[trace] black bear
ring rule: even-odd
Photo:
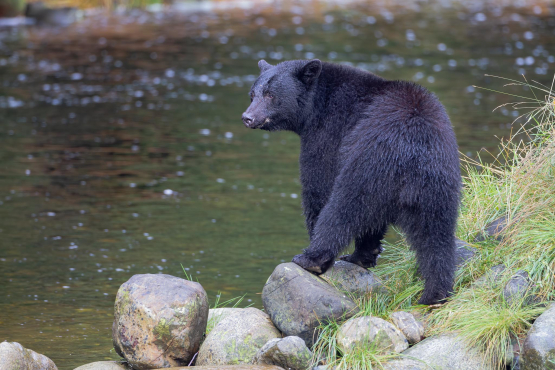
[[[355,252],[340,258],[366,268],[375,266],[381,250],[381,241],[390,223],[397,225],[404,231],[409,243],[416,253],[419,270],[425,281],[425,288],[419,303],[428,305],[443,302],[452,290],[455,267],[455,231],[460,197],[461,179],[457,143],[448,115],[437,98],[423,87],[407,81],[392,81],[353,67],[312,60],[286,61],[273,66],[262,60],[258,63],[261,73],[250,90],[251,104],[241,118],[246,126],[270,131],[287,130],[297,133],[301,141],[300,167],[303,205],[310,242],[304,253],[294,257],[293,262],[316,274],[324,273],[334,262],[338,254],[354,239]]]

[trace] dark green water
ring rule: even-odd
[[[292,133],[268,133],[245,129],[239,117],[249,103],[247,92],[258,71],[256,63],[261,57],[273,64],[286,59],[310,58],[351,63],[391,79],[415,79],[436,93],[452,117],[462,153],[473,155],[483,147],[495,153],[498,138],[508,135],[517,112],[505,108],[492,113],[494,107],[511,100],[498,94],[472,89],[472,84],[499,90],[503,83],[484,74],[518,78],[519,72],[550,85],[555,59],[555,9],[544,6],[470,7],[454,4],[389,7],[352,5],[341,9],[313,2],[301,5],[201,14],[131,14],[106,21],[94,16],[68,29],[0,28],[0,340],[16,341],[53,359],[60,369],[71,369],[84,363],[117,357],[111,350],[112,306],[118,286],[134,274],[159,272],[183,277],[181,265],[206,288],[212,303],[220,291],[223,299],[245,295],[244,303],[261,307],[259,291],[276,264],[289,260],[307,245],[299,196],[298,163],[298,138]]]

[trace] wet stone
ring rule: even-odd
[[[333,319],[339,321],[348,319],[358,312],[358,309],[352,300],[321,278],[310,273],[294,263],[285,263],[277,266],[263,288],[262,299],[265,310],[270,316],[273,323],[287,336],[297,336],[303,339],[308,347],[311,347],[316,337],[315,332],[320,323]]]
[[[457,238],[455,239],[456,251],[456,263],[457,267],[461,267],[468,261],[477,253],[477,249],[471,246],[466,242]]]
[[[25,348],[16,342],[9,342],[5,341],[0,344],[0,370],[57,370],[57,368],[53,361],[47,357]]]
[[[337,334],[337,343],[342,352],[345,353],[352,351],[355,347],[366,347],[371,344],[376,346],[377,350],[383,352],[392,352],[399,353],[407,349],[409,345],[407,340],[401,331],[392,324],[380,318],[368,316],[351,318],[340,327]]]
[[[424,328],[423,324],[419,321],[410,313],[402,311],[391,313],[391,319],[393,323],[404,335],[410,344],[415,344],[421,341],[424,337]]]
[[[488,224],[485,228],[484,232],[480,234],[475,238],[475,242],[480,242],[492,237],[499,241],[503,240],[507,225],[507,216],[503,216]]]
[[[73,370],[129,370],[129,366],[128,368],[125,363],[113,361],[97,361],[99,362],[95,362],[83,365],[76,368]]]
[[[206,329],[208,314],[208,301],[206,293],[200,284],[168,275],[160,274],[143,274],[134,276],[121,286],[117,293],[114,314],[114,322],[112,331],[114,345],[116,352],[126,359],[132,367],[139,370],[166,367],[188,365],[193,356],[197,352]]]
[[[446,334],[427,338],[402,353],[403,357],[383,364],[383,370],[428,370],[433,369],[466,370],[494,370],[494,368],[488,365],[480,351],[470,347],[464,343],[464,341],[453,334]]]
[[[185,367],[181,367],[165,368],[162,370],[192,370],[190,369],[199,370],[288,370],[278,366],[266,365],[226,365],[222,366],[203,366]]]
[[[494,266],[482,276],[475,281],[474,284],[476,286],[481,286],[487,284],[497,284],[503,273],[506,269],[505,265],[501,264]]]
[[[515,302],[523,298],[527,293],[531,287],[532,283],[527,272],[522,270],[518,270],[510,279],[505,286],[503,290],[503,296],[506,302],[510,305]]]
[[[383,285],[379,278],[372,272],[362,267],[352,263],[344,261],[336,261],[334,265],[320,277],[329,282],[340,290],[343,291],[349,292],[357,296],[363,295],[371,291],[375,291],[383,288]]]
[[[260,364],[267,364],[280,366],[286,369],[293,370],[304,370],[309,368],[312,355],[311,351],[306,347],[305,343],[301,338],[293,336],[282,338],[276,338],[271,340],[264,345],[255,356],[255,363]]]
[[[520,368],[523,370],[532,370],[555,369],[555,305],[553,302],[544,313],[537,318],[528,333],[523,345],[522,351],[520,355]]]
[[[213,328],[207,336],[199,351],[196,363],[197,366],[216,365],[253,364],[255,356],[262,347],[270,340],[276,338],[281,338],[281,334],[277,328],[275,328],[268,315],[260,310],[255,308],[245,308],[224,318],[217,324]]]

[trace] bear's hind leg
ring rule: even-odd
[[[407,228],[403,228],[406,233],[408,241],[411,246],[415,250],[418,264],[418,270],[425,282],[424,292],[419,301],[420,304],[429,305],[442,303],[451,295],[453,287],[455,268],[455,241],[454,228],[455,216],[452,221],[445,217],[439,219],[433,220],[433,218],[412,215],[413,221],[411,226]]]
[[[356,264],[364,268],[369,268],[377,266],[377,260],[383,249],[381,242],[387,230],[387,226],[386,226],[376,231],[371,229],[361,236],[355,238],[355,250],[353,254],[340,256],[340,259],[349,262]]]

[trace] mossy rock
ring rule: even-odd
[[[383,353],[399,353],[405,350],[409,347],[408,341],[400,330],[392,324],[380,318],[368,316],[352,318],[340,327],[337,334],[337,341],[338,347],[343,353],[347,353],[356,348],[364,348],[370,345],[374,346],[379,351]]]
[[[293,336],[282,338],[276,338],[271,340],[264,345],[255,356],[255,363],[261,365],[265,364],[281,366],[282,367],[289,370],[305,370],[309,368],[312,356],[311,351],[306,347],[305,343],[301,338]]]
[[[17,370],[21,369],[28,370],[57,370],[57,368],[53,361],[47,357],[25,348],[16,342],[9,342],[5,341],[0,344],[0,370]]]
[[[200,348],[196,363],[197,366],[218,365],[229,365],[252,364],[257,353],[269,340],[276,338],[281,338],[281,334],[271,321],[268,315],[260,310],[255,308],[246,308],[227,316],[214,326],[208,335]]]
[[[172,276],[161,274],[136,274],[119,288],[116,298],[112,332],[114,345],[116,352],[126,359],[133,368],[137,370],[188,365],[199,348],[206,329],[208,316],[208,299],[206,293],[200,284]]]
[[[520,358],[520,362],[521,370],[555,370],[555,305],[553,302],[546,311],[536,319],[524,342]]]

